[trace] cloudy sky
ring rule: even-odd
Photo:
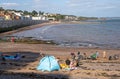
[[[2,6],[3,8],[8,9],[26,10],[30,11],[34,10],[47,12],[52,13],[57,13],[66,14],[80,16],[90,16],[105,17],[120,17],[120,0],[0,0],[0,7]]]

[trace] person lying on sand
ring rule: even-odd
[[[13,55],[2,55],[2,60],[5,60],[3,61],[8,60],[18,60],[22,57],[21,56],[18,52],[15,56]]]

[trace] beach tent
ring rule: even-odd
[[[97,58],[97,54],[96,53],[91,55],[91,59],[96,59]]]
[[[39,66],[38,64],[37,70],[45,71],[49,71],[60,70],[60,67],[54,56],[47,56],[43,57],[40,61]]]

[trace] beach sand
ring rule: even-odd
[[[9,77],[13,76],[14,77],[14,74],[19,75],[17,76],[24,75],[19,78],[22,79],[44,79],[44,78],[37,78],[37,75],[41,75],[47,77],[48,75],[48,78],[45,78],[46,79],[54,79],[52,75],[60,77],[65,77],[65,79],[119,79],[120,77],[120,60],[108,60],[108,56],[116,54],[120,54],[120,50],[116,50],[112,49],[113,50],[108,49],[84,48],[76,48],[64,47],[60,47],[55,45],[37,44],[27,44],[15,43],[11,43],[7,42],[9,43],[0,43],[0,50],[3,54],[14,55],[17,53],[21,53],[20,54],[25,57],[20,59],[22,60],[16,61],[8,60],[4,61],[0,60],[0,70],[1,72],[0,79],[6,75]],[[79,51],[83,54],[84,52],[87,53],[88,56],[97,51],[98,51],[100,55],[98,59],[96,60],[92,60],[86,59],[88,60],[82,60],[81,63],[82,63],[78,69],[70,71],[69,71],[62,69],[59,71],[47,72],[37,71],[36,68],[39,63],[40,59],[43,58],[39,55],[42,53],[46,54],[47,55],[52,55],[59,58],[64,61],[65,59],[70,57],[70,53],[73,52],[77,54],[78,50]],[[106,51],[107,55],[107,58],[102,58],[102,55],[103,51]],[[33,74],[34,75],[30,76],[32,72]],[[4,78],[2,79],[9,79],[10,78]],[[51,78],[49,78],[50,75]],[[16,79],[16,77],[14,78]],[[14,79],[11,78],[10,79]],[[32,78],[33,77],[35,78]]]
[[[69,47],[61,47],[56,45],[40,44],[26,44],[22,43],[6,42],[0,42],[0,52],[2,52],[2,54],[14,55],[17,53],[19,53],[24,57],[17,61],[10,60],[2,61],[4,60],[0,59],[0,79],[120,79],[120,59],[116,60],[108,60],[108,57],[112,55],[116,54],[120,55],[120,49],[110,49],[92,48],[87,48]],[[70,71],[62,69],[59,71],[47,72],[37,71],[36,68],[38,65],[41,58],[41,53],[43,53],[46,55],[52,55],[56,57],[56,58],[59,57],[61,61],[63,61],[67,58],[70,58],[70,53],[73,52],[74,52],[76,55],[79,50],[82,53],[80,54],[86,53],[88,57],[89,56],[97,51],[99,52],[99,58],[96,60],[91,60],[89,59],[85,60],[81,60],[81,65],[75,70]],[[11,33],[9,32],[2,34],[3,35],[11,34],[17,32],[22,31],[23,30],[18,30]],[[32,29],[40,26],[36,25],[33,26],[25,28],[27,29]],[[104,51],[106,51],[106,53],[107,57],[105,58],[102,57]],[[44,25],[40,25],[42,26]]]

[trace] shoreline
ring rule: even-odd
[[[76,21],[66,22],[52,21],[54,22],[48,22],[34,25],[23,27],[16,30],[6,32],[2,33],[0,33],[0,36],[3,36],[15,33],[19,32],[33,29],[42,27],[51,25],[62,24],[87,24],[96,23],[100,23],[98,22],[87,22],[81,21],[83,22],[79,21],[80,22]]]
[[[19,28],[19,29],[7,32],[4,33],[0,33],[0,37],[3,37],[8,35],[9,38],[10,41],[10,37],[11,37],[13,36],[9,36],[11,34],[17,33],[18,32],[25,31],[33,29],[42,27],[51,25],[62,24],[76,24],[77,23],[78,25],[78,22],[74,21],[76,22],[72,21],[74,22],[51,22],[43,23],[35,25],[23,27],[24,28]],[[19,43],[20,43],[21,40],[21,43],[25,43],[26,42],[27,44],[26,38],[29,42],[27,42],[31,44],[33,43],[34,44],[40,43],[38,44],[42,43],[40,44],[49,44],[49,42],[52,44],[56,44],[54,41],[50,40],[47,41],[43,40],[34,39],[33,37],[33,40],[32,37],[25,37],[21,38],[19,41],[18,39]],[[75,46],[73,47],[75,48],[80,48],[78,47],[83,48],[94,48],[98,49],[96,48],[101,49],[113,49],[117,50],[118,49],[119,51],[120,48],[118,47],[119,48],[111,47],[103,47],[99,46],[101,47],[97,46],[93,46],[95,45],[89,47],[89,45],[87,46]],[[93,22],[83,22],[79,22],[79,24],[86,24],[93,23]],[[61,44],[58,46],[63,47],[72,47],[74,46],[68,46],[65,45],[61,46]],[[31,43],[30,43],[31,39],[32,41],[32,43]],[[94,22],[94,23],[96,23],[98,22]],[[18,38],[20,37],[15,37]]]
[[[45,26],[52,25],[60,24],[60,22],[46,22],[48,23],[43,23],[29,26],[23,27],[16,30],[6,32],[2,33],[0,33],[0,36],[10,35],[11,34],[19,32],[33,29],[38,28]]]

